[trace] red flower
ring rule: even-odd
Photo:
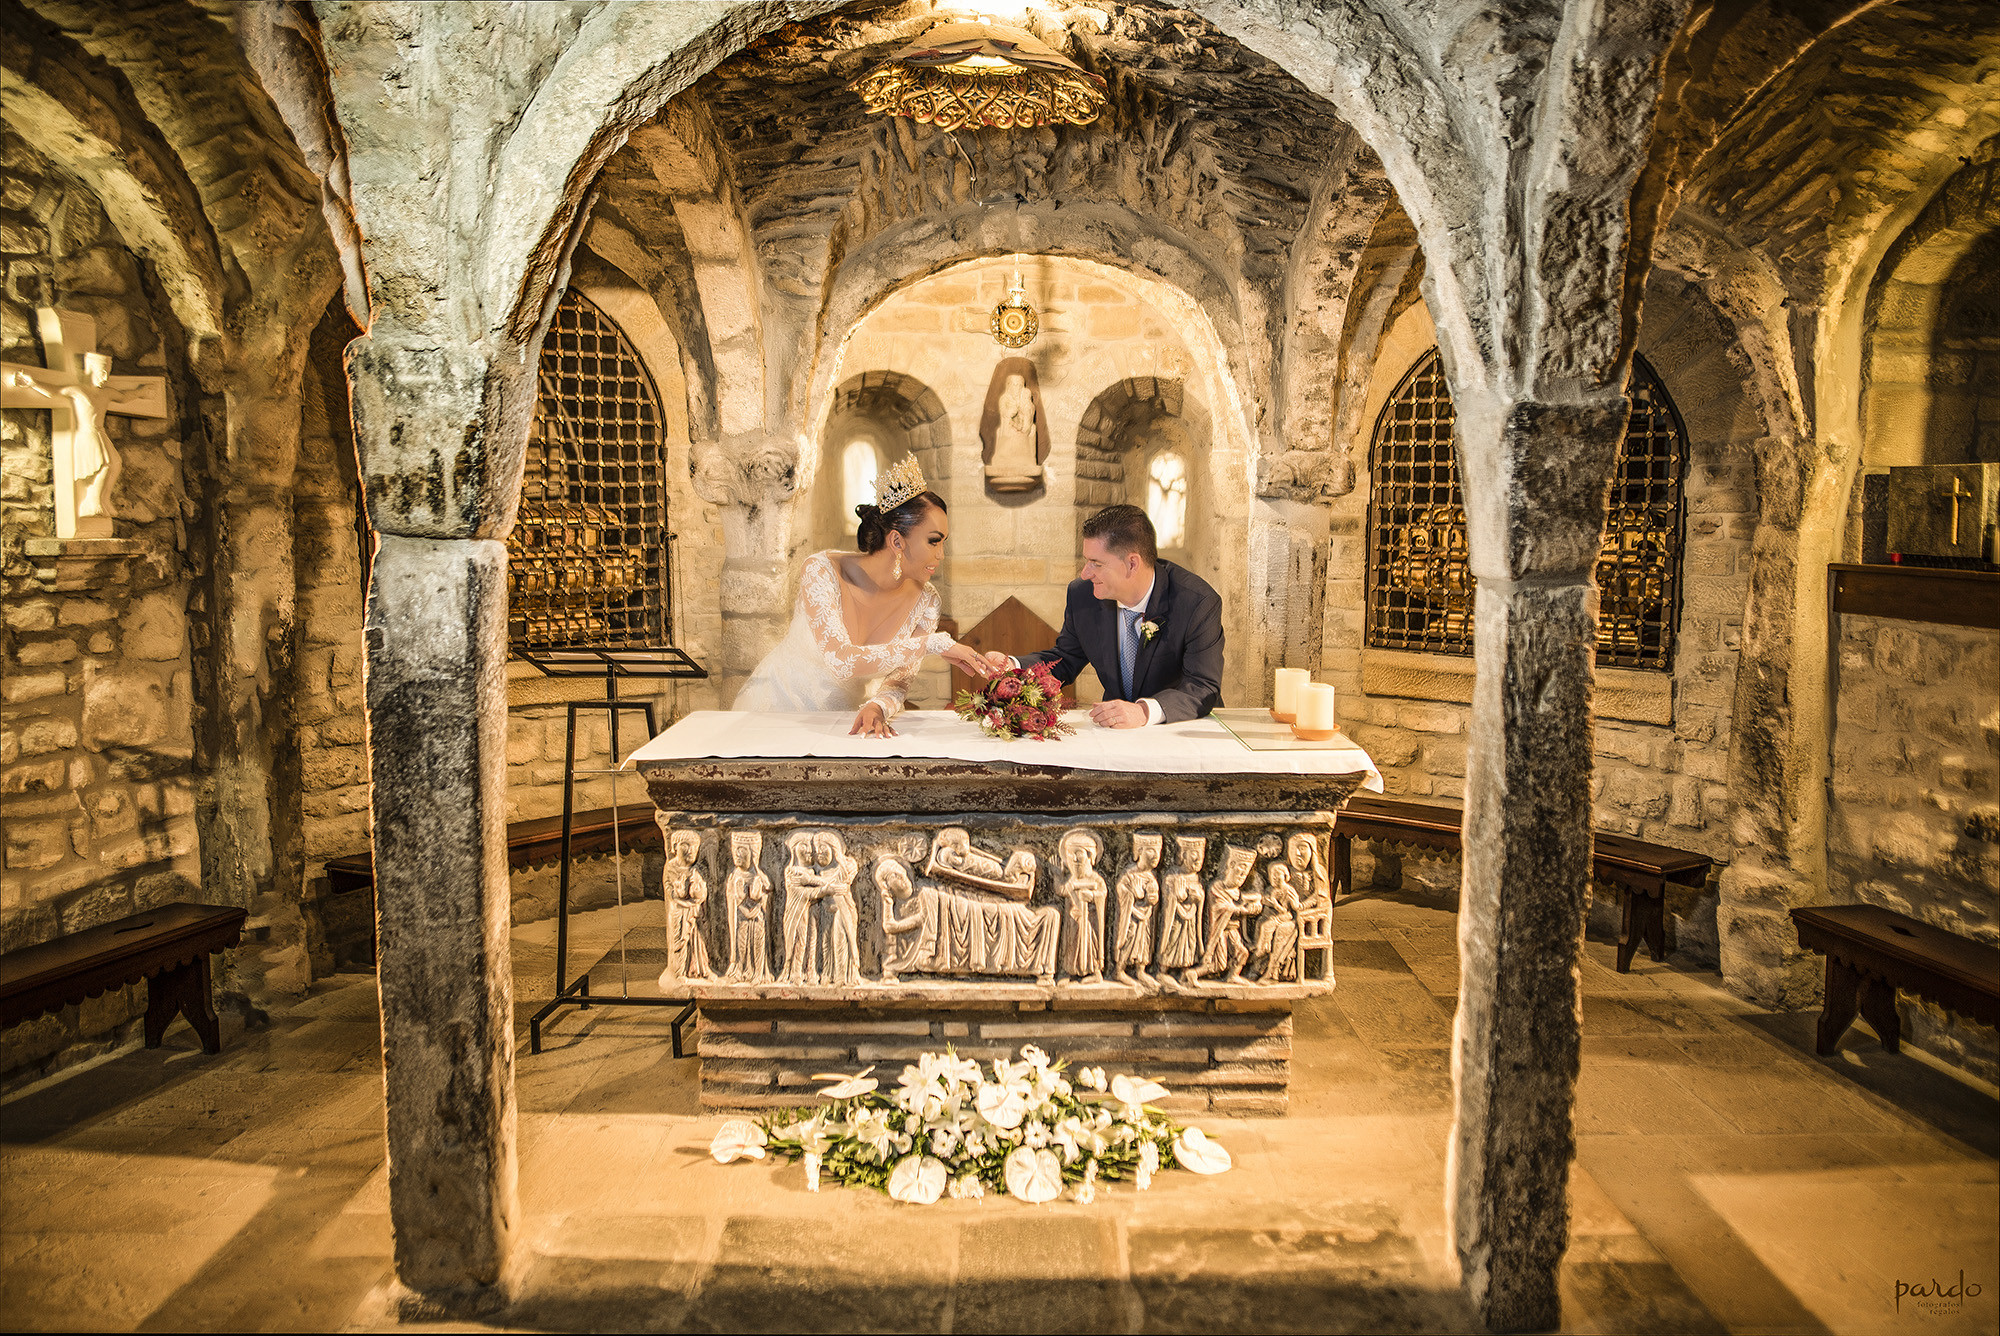
[[[1016,675],[1008,675],[996,680],[990,689],[991,696],[998,701],[1009,701],[1018,696],[1022,689],[1022,684]]]

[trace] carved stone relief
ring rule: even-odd
[[[1111,817],[1084,826],[1004,817],[978,827],[916,817],[803,824],[805,817],[664,814],[670,962],[662,983],[703,982],[702,996],[743,987],[853,990],[988,979],[1143,994],[1304,982],[1308,947],[1326,947],[1330,891],[1325,862],[1328,821],[1274,817]],[[1220,869],[1203,885],[1212,843],[1220,850]],[[711,877],[719,878],[724,893],[709,906]]]

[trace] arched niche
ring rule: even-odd
[[[873,370],[849,377],[834,391],[819,441],[819,457],[810,490],[812,550],[852,549],[857,522],[849,472],[849,455],[862,448],[873,452],[876,471],[887,469],[906,456],[914,456],[935,491],[949,474],[951,430],[947,411],[936,393],[925,383],[900,371]]]
[[[1155,377],[1134,377],[1119,381],[1097,394],[1077,426],[1076,495],[1078,530],[1089,515],[1109,504],[1130,503],[1147,509],[1161,535],[1161,555],[1208,576],[1215,565],[1212,487],[1206,466],[1210,431],[1208,412],[1199,399],[1188,396],[1183,380]],[[1179,461],[1182,519],[1178,534],[1156,504],[1155,465],[1166,458]]]

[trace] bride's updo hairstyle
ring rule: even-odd
[[[859,521],[856,540],[858,551],[865,555],[881,550],[891,530],[903,535],[906,542],[931,508],[949,513],[945,501],[933,491],[924,490],[886,511],[873,504],[862,504],[855,508]]]

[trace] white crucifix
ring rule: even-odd
[[[27,409],[48,408],[52,414],[53,470],[57,539],[114,537],[112,494],[122,470],[122,461],[105,428],[107,414],[160,419],[168,417],[163,376],[113,376],[109,356],[96,351],[95,321],[86,315],[42,308],[37,315],[48,367],[0,363],[0,407]]]

